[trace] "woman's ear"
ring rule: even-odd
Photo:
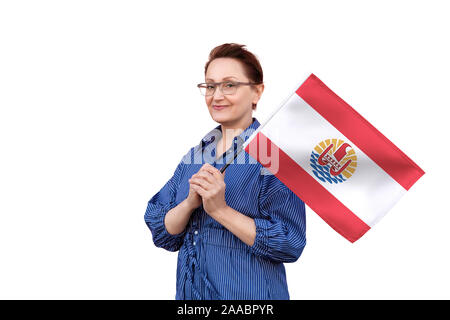
[[[264,85],[263,83],[255,86],[256,90],[256,95],[252,102],[252,109],[255,110],[256,110],[256,105],[259,100],[260,99],[262,94],[264,90]]]

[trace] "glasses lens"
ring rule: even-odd
[[[206,84],[201,84],[199,85],[198,86],[198,87],[200,91],[201,94],[203,95],[207,95],[207,93]]]
[[[199,88],[202,95],[207,95],[205,96],[213,95],[215,91],[215,87],[216,87],[214,84],[204,83],[200,85]]]
[[[206,91],[205,95],[210,96],[208,95],[213,95],[216,89],[216,85],[208,83],[207,83],[205,87],[205,93]]]
[[[222,84],[222,89],[221,87],[223,94],[224,94],[228,95],[233,94],[237,91],[236,90],[237,85],[235,83],[231,82],[227,82]]]
[[[215,92],[218,85],[217,85],[213,83],[204,83],[199,86],[200,91],[202,95],[209,96],[214,95]],[[220,84],[220,89],[223,94],[227,95],[231,95],[235,93],[237,88],[237,84],[232,82],[226,82]]]

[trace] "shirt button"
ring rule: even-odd
[[[193,243],[194,247],[196,244],[195,240]]]
[[[195,232],[194,230],[194,234],[197,235],[198,233],[197,229]]]

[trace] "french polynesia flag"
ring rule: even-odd
[[[358,113],[332,91],[312,73],[307,79],[272,115],[243,145],[245,151],[270,171],[334,229],[351,242],[356,241],[378,222],[424,173],[414,162]]]

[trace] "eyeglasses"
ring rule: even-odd
[[[205,96],[212,96],[215,92],[218,85],[221,91],[224,95],[234,95],[237,89],[240,85],[252,85],[261,84],[259,83],[255,83],[247,82],[249,83],[240,82],[228,81],[224,81],[226,82],[212,83],[201,83],[196,86],[200,89],[200,93]]]

